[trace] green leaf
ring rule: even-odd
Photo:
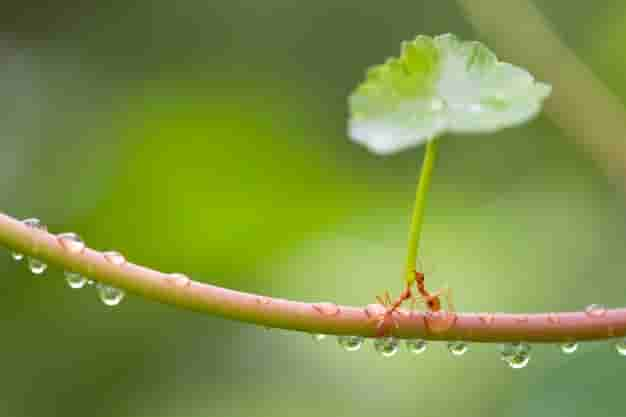
[[[447,132],[460,133],[485,133],[524,123],[539,114],[544,99],[551,93],[551,86],[538,82],[524,69],[499,61],[493,52],[480,42],[461,42],[454,35],[446,34],[434,38],[419,35],[415,40],[403,43],[401,57],[388,59],[384,64],[372,67],[367,72],[365,80],[349,98],[351,114],[348,131],[353,140],[366,146],[374,152],[383,154],[395,152],[424,142],[431,138]]]

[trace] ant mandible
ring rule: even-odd
[[[441,297],[445,297],[448,311],[453,313],[455,310],[452,301],[452,291],[448,286],[431,293],[425,288],[425,276],[423,272],[413,271],[411,280],[407,280],[405,288],[396,300],[392,301],[388,291],[385,292],[384,296],[376,296],[378,303],[385,308],[384,312],[373,319],[377,321],[377,336],[381,337],[388,333],[388,328],[390,324],[397,329],[399,325],[394,315],[404,302],[411,299],[411,310],[412,312],[418,301],[424,303],[427,309],[431,313],[436,313],[441,311]],[[412,292],[412,286],[414,282],[417,288],[418,296],[414,296]]]

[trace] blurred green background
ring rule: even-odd
[[[16,217],[40,216],[54,232],[77,231],[96,249],[117,249],[133,261],[227,287],[300,300],[366,304],[385,289],[398,292],[415,181],[423,150],[418,149],[381,159],[346,139],[347,95],[362,78],[365,68],[399,52],[400,42],[420,34],[453,32],[465,39],[481,39],[453,0],[400,2],[243,0],[98,2],[27,0],[3,5],[0,20],[0,199],[2,210]],[[69,290],[55,267],[42,278],[34,277],[7,255],[0,263],[0,415],[5,416],[377,416],[623,416],[624,361],[606,344],[585,344],[573,358],[562,356],[556,346],[537,346],[529,367],[515,372],[498,359],[495,346],[474,344],[463,358],[452,358],[441,344],[433,344],[424,355],[412,357],[405,351],[390,360],[377,356],[370,345],[354,355],[340,350],[332,338],[315,345],[309,336],[259,328],[179,310],[130,296],[115,310],[100,304],[93,289]],[[544,115],[526,126],[485,137],[445,137],[427,214],[423,256],[433,289],[448,283],[455,291],[457,308],[466,311],[525,311],[578,310],[591,303],[624,306],[626,256],[623,188]],[[619,1],[573,2],[535,1],[559,36],[623,101],[626,97],[626,3]]]

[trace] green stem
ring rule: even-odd
[[[418,255],[419,255],[419,246],[425,209],[426,196],[431,183],[432,175],[437,154],[438,142],[437,138],[432,138],[427,144],[416,193],[416,198],[412,216],[409,235],[407,259],[405,275],[406,281],[410,284],[414,280]]]

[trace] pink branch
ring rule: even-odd
[[[19,221],[0,212],[0,243],[17,252],[25,254],[99,281],[128,291],[149,299],[179,307],[264,326],[324,334],[347,334],[373,337],[376,333],[380,306],[374,305],[362,308],[335,305],[331,303],[306,303],[273,298],[230,290],[190,280],[179,274],[167,274],[128,262],[118,265],[106,259],[103,253],[87,248],[79,252],[68,251],[54,235],[26,226]],[[473,342],[562,342],[623,337],[626,333],[626,309],[603,310],[599,309],[590,311],[537,314],[479,314],[467,313],[434,315],[427,313],[401,311],[396,314],[397,329],[392,323],[386,323],[396,337],[441,340],[461,340]]]

